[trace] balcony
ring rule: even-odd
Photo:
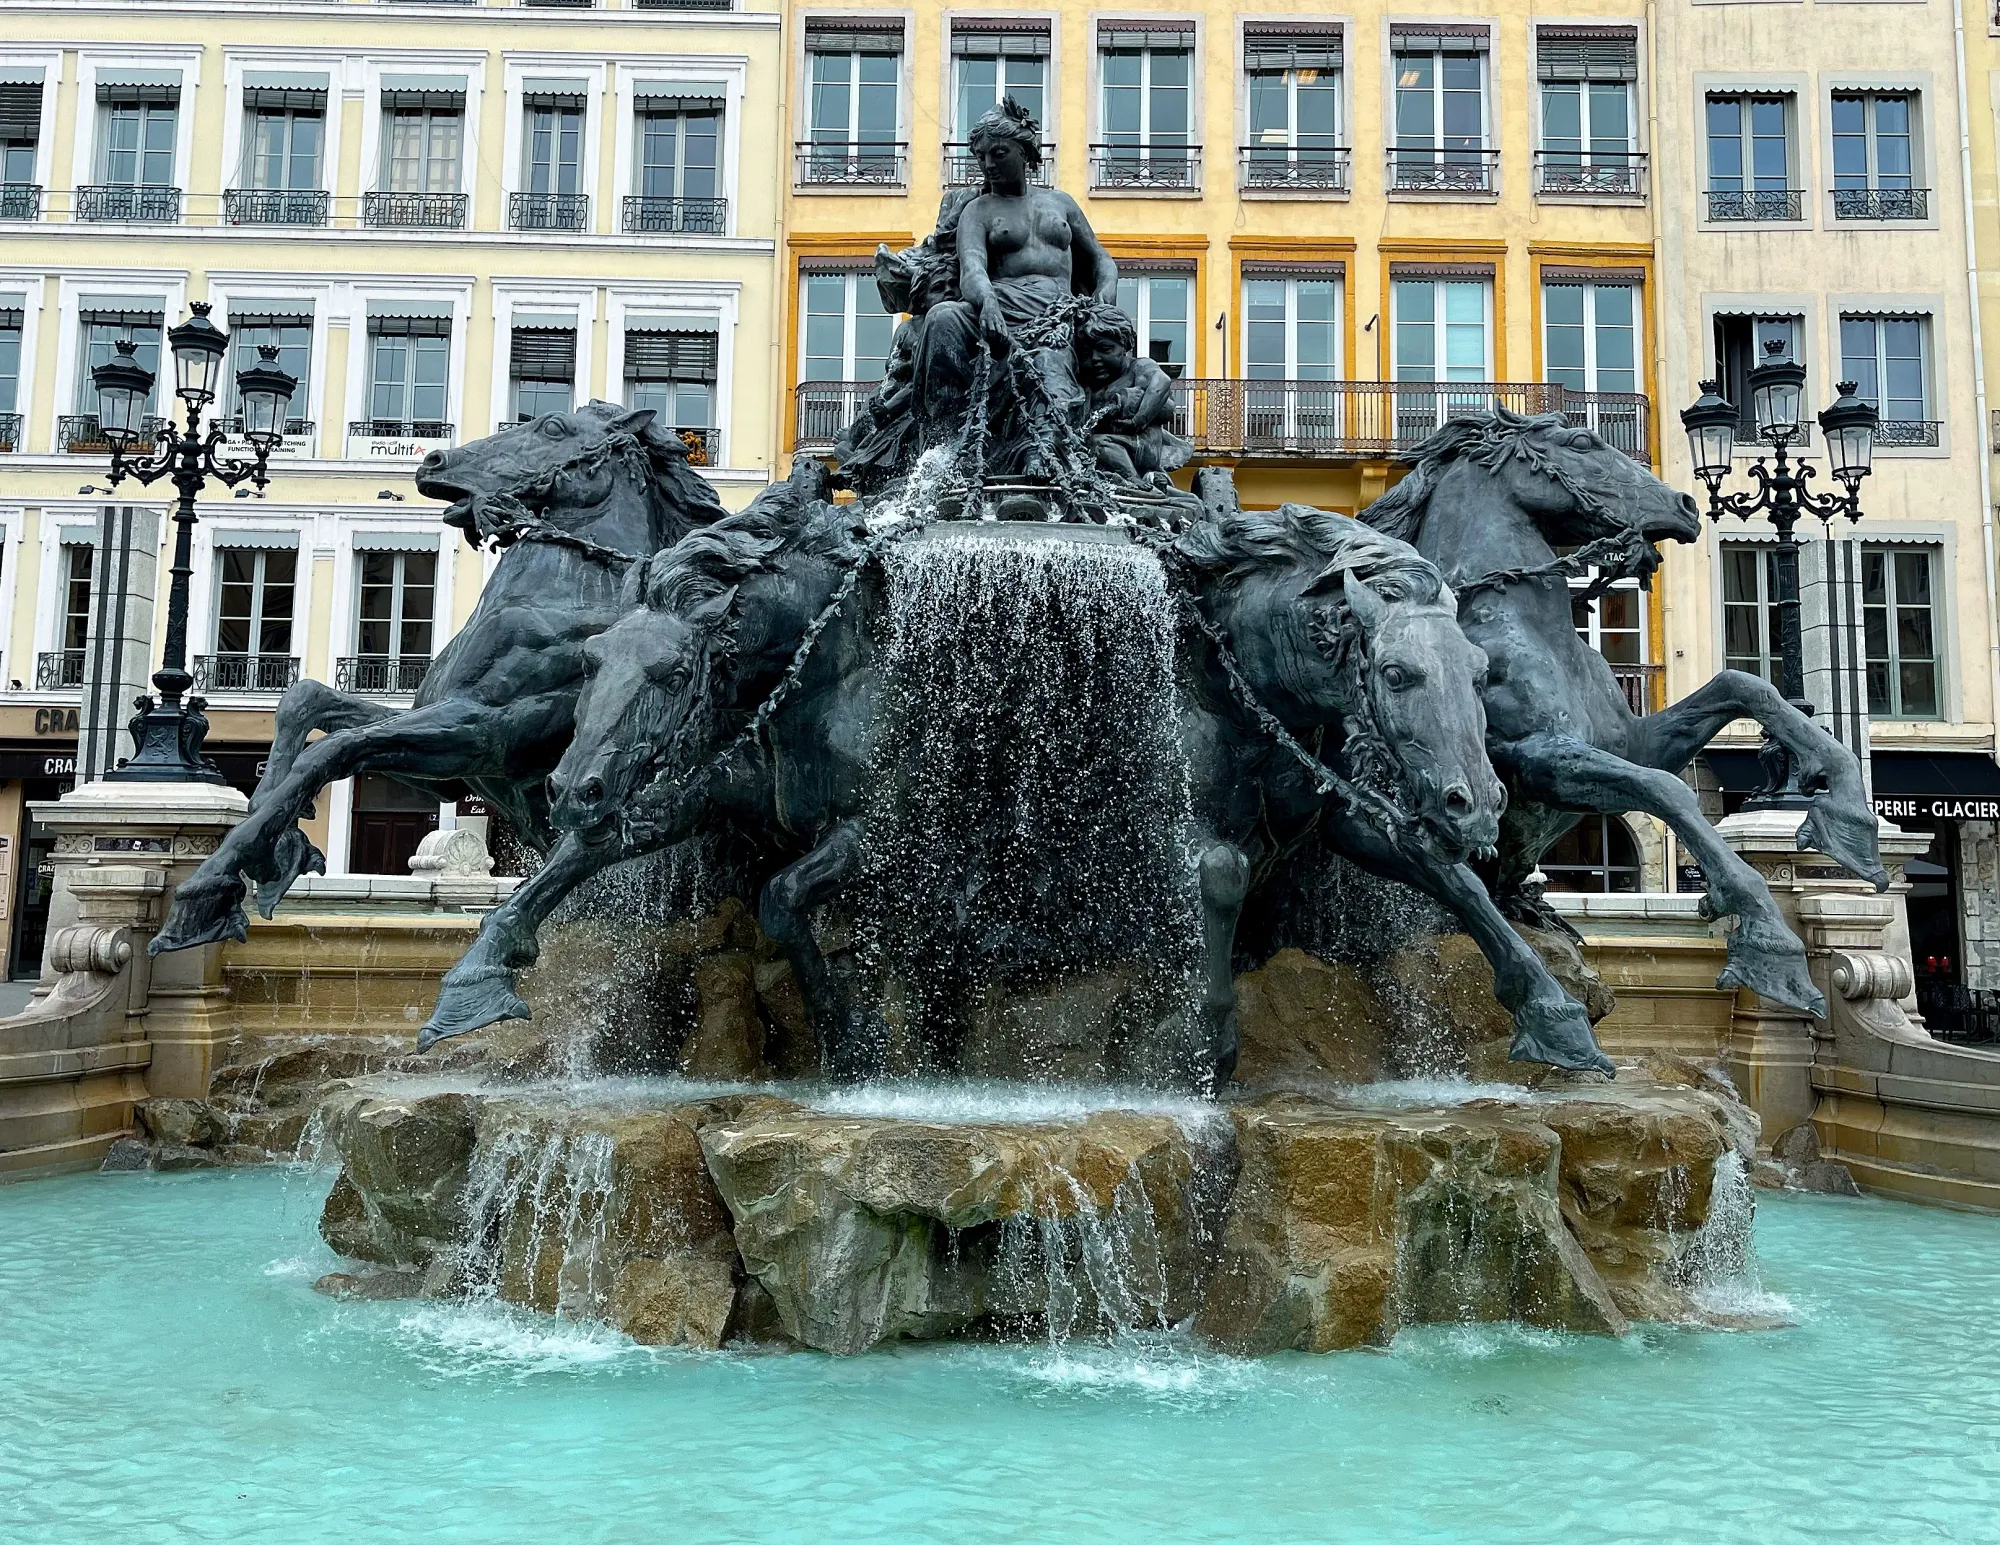
[[[1593,150],[1586,156],[1577,151],[1535,151],[1535,193],[1539,196],[1584,200],[1598,198],[1641,200],[1647,197],[1647,154],[1642,152],[1611,153]]]
[[[448,448],[455,442],[455,424],[442,421],[404,421],[380,419],[349,421],[347,432],[349,457],[388,461],[419,461],[433,450]]]
[[[589,195],[580,194],[515,192],[509,195],[508,227],[518,231],[586,231],[589,224]]]
[[[78,689],[84,684],[87,650],[77,649],[38,653],[36,658],[35,689],[39,691],[54,691]]]
[[[181,217],[182,190],[176,187],[113,185],[86,185],[75,189],[74,219],[87,222],[177,223]]]
[[[1663,682],[1664,668],[1661,664],[1611,663],[1613,676],[1624,695],[1628,707],[1635,716],[1644,716],[1653,711],[1656,688],[1655,683]]]
[[[1347,147],[1304,147],[1246,146],[1239,149],[1240,190],[1250,192],[1346,193],[1350,190],[1351,152]]]
[[[331,198],[327,191],[314,189],[240,189],[224,191],[224,220],[229,225],[290,226],[326,226],[329,222]]]
[[[62,415],[57,418],[56,448],[59,453],[109,456],[111,448],[96,415]],[[143,420],[141,438],[123,447],[124,454],[130,456],[150,454],[154,450],[159,433],[169,425],[165,418],[148,417]]]
[[[193,662],[193,691],[197,693],[280,693],[298,681],[300,673],[300,659],[292,656],[230,653],[196,656]]]
[[[336,659],[334,685],[339,691],[361,695],[384,696],[411,696],[421,685],[431,664],[430,656],[359,656]]]
[[[1833,192],[1835,218],[1846,221],[1889,222],[1896,221],[1923,221],[1929,218],[1928,199],[1930,190],[1921,188],[1894,189],[1876,188],[1835,188]]]
[[[1874,440],[1876,449],[1913,448],[1935,448],[1941,444],[1941,421],[1929,420],[1899,420],[1881,419],[1877,425]]]
[[[1089,186],[1096,191],[1161,191],[1183,193],[1200,191],[1201,147],[1179,143],[1101,144],[1089,146]]]
[[[1705,193],[1708,220],[1713,222],[1799,221],[1803,219],[1803,189],[1758,189],[1754,190],[1709,190]]]
[[[462,229],[466,224],[470,197],[463,193],[428,193],[368,192],[363,195],[362,222],[365,227],[379,229]]]
[[[1521,414],[1562,413],[1571,423],[1595,429],[1614,448],[1641,462],[1649,460],[1650,402],[1641,394],[1573,392],[1557,384],[1185,379],[1175,382],[1176,413],[1170,427],[1193,441],[1199,454],[1261,459],[1336,462],[1405,459],[1452,417],[1502,407]],[[795,388],[795,446],[806,453],[828,453],[878,384],[873,382],[806,382]]]
[[[983,186],[983,171],[967,143],[951,142],[943,146],[942,185],[948,189]],[[1041,165],[1031,170],[1029,179],[1032,185],[1044,188],[1050,187],[1056,152],[1054,143],[1042,142],[1041,147]]]
[[[726,199],[639,195],[625,197],[623,202],[622,230],[630,234],[691,234],[724,235],[727,229],[727,203]]]
[[[24,416],[17,412],[0,414],[0,454],[11,453],[19,448],[24,427]]]
[[[821,187],[850,186],[900,186],[907,181],[907,142],[858,143],[842,141],[811,141],[795,143],[795,175],[798,186]]]
[[[0,183],[0,220],[13,221],[35,221],[40,218],[43,191],[40,185],[24,183]]]
[[[1442,149],[1398,146],[1386,150],[1388,186],[1392,191],[1456,196],[1489,194],[1495,191],[1499,151],[1492,149]]]

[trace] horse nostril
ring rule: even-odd
[[[1472,813],[1473,803],[1469,788],[1460,782],[1447,787],[1443,797],[1444,807],[1447,813],[1455,818],[1463,818]]]
[[[418,471],[425,473],[435,473],[443,468],[446,460],[445,453],[439,449],[426,454],[419,464]]]
[[[1699,522],[1701,511],[1698,503],[1691,494],[1681,492],[1679,498],[1682,513],[1692,520]]]

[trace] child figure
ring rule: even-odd
[[[1075,338],[1078,377],[1089,394],[1091,437],[1100,469],[1110,476],[1135,483],[1165,483],[1166,475],[1191,459],[1192,443],[1166,427],[1173,413],[1172,380],[1156,361],[1138,354],[1136,329],[1130,318],[1114,306],[1101,304],[1091,307],[1077,322]]]

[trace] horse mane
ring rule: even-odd
[[[1289,502],[1274,511],[1242,510],[1231,502],[1213,505],[1176,541],[1175,552],[1205,580],[1234,592],[1253,574],[1277,566],[1344,571],[1366,581],[1393,575],[1401,580],[1410,600],[1435,603],[1445,593],[1441,571],[1396,534],[1375,529],[1343,515]]]
[[[803,471],[796,467],[792,479],[770,485],[745,509],[695,529],[649,561],[637,584],[645,605],[654,610],[683,610],[719,596],[755,575],[775,571],[779,557],[792,551],[834,551],[848,543],[855,523],[818,495],[824,484],[824,469],[811,465]]]

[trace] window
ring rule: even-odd
[[[380,179],[382,191],[404,194],[453,194],[459,191],[464,119],[462,92],[392,91],[385,90]]]
[[[1331,387],[1310,384],[1335,381],[1339,374],[1340,279],[1332,273],[1294,276],[1260,275],[1244,279],[1243,296],[1246,433],[1254,443],[1283,442],[1288,445],[1337,437],[1341,422],[1337,395]]]
[[[1646,653],[1641,591],[1636,577],[1614,581],[1611,587],[1587,604],[1581,595],[1597,577],[1595,572],[1571,580],[1572,600],[1572,620],[1579,637],[1614,667],[1633,667],[1643,665]]]
[[[440,803],[435,796],[386,776],[364,774],[354,777],[348,872],[355,874],[409,875],[411,861],[424,836],[438,828]]]
[[[135,343],[135,363],[155,375],[154,385],[147,407],[155,407],[160,400],[160,362],[163,320],[162,314],[105,309],[84,309],[79,316],[81,332],[75,400],[80,410],[95,419],[97,395],[92,372],[117,356],[116,343],[127,340]],[[168,390],[172,386],[171,364],[168,373]]]
[[[1632,284],[1561,280],[1544,284],[1544,379],[1581,396],[1568,410],[1571,422],[1593,430],[1616,448],[1637,455],[1646,450],[1639,394],[1636,289]]]
[[[119,187],[167,188],[174,185],[179,86],[152,85],[122,86],[100,84],[97,163],[99,183]]]
[[[526,421],[546,413],[566,413],[572,409],[576,363],[576,332],[573,320],[566,325],[522,324],[518,321],[511,331],[509,378],[511,408],[515,421]]]
[[[1798,220],[1803,218],[1802,195],[1795,185],[1791,147],[1794,100],[1790,95],[1709,96],[1706,103],[1709,220]]]
[[[74,679],[70,679],[70,672],[66,660],[63,680],[59,684],[65,686],[79,685],[82,678],[82,656],[87,647],[90,633],[91,594],[94,560],[94,546],[84,543],[64,543],[60,549],[62,577],[62,600],[63,608],[59,646],[64,655],[75,657]]]
[[[1134,320],[1142,352],[1169,369],[1168,374],[1178,377],[1188,368],[1194,277],[1190,274],[1147,274],[1142,271],[1124,270],[1118,280],[1118,307]]]
[[[1865,664],[1870,716],[1895,719],[1934,719],[1940,717],[1939,667],[1934,594],[1934,552],[1929,549],[1864,545],[1861,550],[1862,610]]]
[[[1876,407],[1881,416],[1876,435],[1877,445],[1937,445],[1939,427],[1929,398],[1928,318],[1916,316],[1841,316],[1841,378],[1856,383],[1858,397]]]
[[[1248,142],[1243,155],[1246,187],[1315,187],[1344,190],[1347,184],[1340,97],[1343,35],[1337,26],[1277,29],[1251,23],[1245,33],[1246,98]]]
[[[864,273],[808,273],[803,280],[804,333],[801,352],[801,381],[875,382],[881,379],[897,320],[884,310],[872,271]]]
[[[36,193],[38,154],[43,87],[40,81],[25,82],[16,77],[14,81],[0,82],[0,219],[33,219],[39,215],[39,199]]]
[[[289,311],[285,313],[232,313],[228,319],[232,356],[229,366],[229,388],[232,415],[242,414],[235,383],[237,373],[261,362],[260,347],[268,345],[278,349],[276,364],[300,383],[288,407],[286,433],[305,433],[310,416],[310,360],[314,318],[309,311]]]
[[[679,432],[696,464],[708,464],[711,434],[715,424],[715,387],[717,379],[718,341],[716,333],[640,329],[626,332],[624,354],[625,402],[628,407],[654,409],[659,427]]]
[[[574,93],[530,93],[525,100],[523,190],[534,195],[575,195],[580,191],[585,109],[584,97]]]
[[[16,449],[19,437],[17,424],[6,421],[19,412],[21,400],[19,386],[24,313],[15,296],[0,296],[0,444],[8,450]]]
[[[1898,93],[1835,94],[1831,102],[1835,215],[1841,219],[1925,219],[1928,215],[1928,190],[1915,187],[1915,95]]]
[[[358,597],[356,653],[367,660],[428,661],[432,652],[432,614],[437,562],[436,552],[364,551],[358,554]]]
[[[370,317],[370,414],[373,434],[396,434],[400,428],[422,425],[427,433],[446,434],[447,389],[450,353],[450,321],[444,317]]]
[[[1392,278],[1392,364],[1396,382],[1485,382],[1493,378],[1490,349],[1491,280],[1482,278],[1400,276]],[[1431,393],[1398,391],[1395,398],[1396,439],[1414,443],[1430,436],[1457,412],[1484,410],[1490,401],[1485,394],[1442,391]]]
[[[801,153],[801,181],[808,183],[898,183],[903,179],[900,107],[901,23],[872,27],[849,21],[831,25],[808,23],[806,41],[808,73],[807,145]]]
[[[217,554],[217,600],[215,654],[208,684],[214,690],[281,691],[291,683],[296,551],[222,547]]]
[[[1192,52],[1194,33],[1192,25],[1133,28],[1105,23],[1100,29],[1101,108],[1102,142],[1093,152],[1093,182],[1098,186],[1143,186],[1192,187],[1195,182],[1195,153],[1192,135]]]
[[[1749,386],[1749,371],[1772,358],[1801,361],[1803,318],[1795,316],[1717,315],[1714,326],[1718,376],[1726,399],[1737,406],[1741,416],[1737,439],[1751,442],[1762,438],[1756,426]],[[1806,426],[1802,423],[1799,444],[1806,439]],[[1781,345],[1775,356],[1769,351],[1773,342]]]
[[[325,90],[246,86],[243,156],[243,185],[257,190],[317,190],[320,186],[324,138]]]
[[[626,230],[723,233],[727,227],[720,187],[721,100],[642,95],[636,116],[635,201],[628,206]]]
[[[1492,158],[1486,148],[1487,120],[1484,89],[1487,37],[1484,29],[1443,32],[1393,31],[1391,65],[1394,82],[1394,144],[1391,151],[1392,183],[1395,188],[1440,191],[1490,191]]]
[[[954,20],[951,40],[953,63],[954,140],[963,145],[974,123],[1004,97],[1010,96],[1040,124],[1046,123],[1045,88],[1050,42],[1047,22],[1016,21],[994,22]]]
[[[1780,675],[1778,638],[1780,633],[1776,553],[1770,547],[1758,544],[1724,543],[1719,546],[1721,569],[1725,666],[1779,684]]]
[[[1560,892],[1633,893],[1640,890],[1642,869],[1637,844],[1622,819],[1614,815],[1587,814],[1543,853],[1537,866],[1547,878],[1546,890]]]
[[[1645,191],[1638,157],[1634,154],[1632,84],[1637,78],[1637,42],[1636,33],[1542,29],[1537,38],[1541,107],[1541,139],[1538,192],[1633,195]]]

